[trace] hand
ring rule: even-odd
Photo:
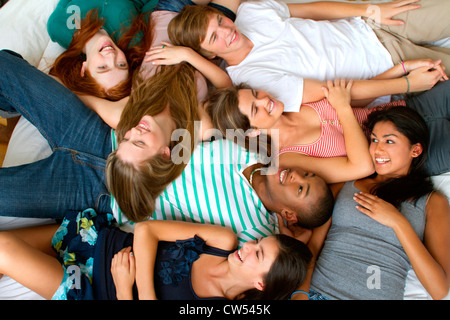
[[[277,215],[279,226],[280,233],[294,238],[306,244],[308,243],[310,239],[312,234],[312,230],[300,227],[294,223],[290,222],[286,225],[284,220],[281,215],[277,213]]]
[[[360,205],[355,207],[361,212],[367,215],[376,221],[386,226],[393,228],[396,226],[400,219],[404,219],[404,216],[391,204],[381,199],[374,195],[362,192],[358,193],[355,193],[353,199]]]
[[[424,67],[427,67],[427,70],[434,70],[432,69],[439,71],[441,77],[440,81],[444,81],[449,80],[449,79],[445,72],[446,69],[444,65],[441,64],[442,60],[440,60],[434,61],[430,59],[418,59],[414,60],[410,60],[404,61],[404,65],[407,72],[411,72],[416,69]]]
[[[330,80],[327,81],[328,88],[322,87],[325,96],[336,111],[341,110],[345,108],[351,108],[351,88],[353,84],[353,80],[350,80],[347,85],[345,79],[335,79],[334,83]]]
[[[404,25],[404,21],[392,19],[395,16],[407,11],[419,9],[422,6],[414,4],[421,0],[403,0],[401,1],[397,1],[386,3],[377,4],[369,5],[368,9],[365,16],[374,20],[376,24],[380,24],[389,25],[395,26]]]
[[[419,92],[426,91],[434,87],[437,83],[443,79],[442,72],[443,68],[436,68],[436,64],[433,64],[433,66],[427,65],[428,66],[419,67],[411,71],[407,77],[408,77],[410,84],[410,92]],[[448,79],[446,75],[444,79]]]
[[[152,47],[146,54],[147,57],[143,60],[146,62],[151,62],[155,65],[173,65],[178,64],[184,61],[186,61],[186,57],[188,57],[190,52],[192,49],[187,47],[179,46],[175,46],[167,42],[161,42],[161,45],[159,46]]]
[[[131,250],[131,246],[123,249],[116,254],[113,258],[111,264],[111,272],[116,289],[118,299],[133,299],[132,288],[134,284],[136,271],[135,264],[135,258]]]

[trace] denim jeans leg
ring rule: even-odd
[[[18,111],[36,126],[49,143],[54,153],[49,158],[27,165],[0,169],[0,215],[8,216],[61,218],[69,211],[93,208],[101,212],[109,212],[109,197],[104,181],[104,170],[107,157],[112,150],[111,143],[111,130],[94,112],[89,109],[72,93],[52,78],[33,67],[23,60],[0,50],[0,108],[8,112]]]
[[[111,130],[96,113],[89,109],[76,95],[52,78],[29,64],[25,60],[0,50],[0,109],[7,112],[19,112],[36,127],[48,142],[52,149],[60,147],[82,151],[101,157],[106,158],[111,151],[111,139],[110,134]]]
[[[1,196],[0,205],[0,215],[5,216],[43,218],[52,218],[59,219],[64,217],[68,212],[79,211],[89,208],[93,208],[99,213],[111,212],[109,195],[104,181],[104,170],[105,160],[69,150],[58,149],[47,158],[30,164],[0,169],[0,192]]]
[[[196,5],[193,1],[189,0],[160,0],[156,6],[155,11],[163,10],[166,11],[180,12],[185,6],[190,5]]]
[[[450,133],[450,82],[446,81],[437,84],[434,88],[419,95],[416,95],[406,100],[407,106],[417,111],[424,119],[428,127],[430,134],[430,145],[428,151],[427,161],[425,165],[426,169],[430,175],[439,175],[450,171],[450,145],[449,141]]]

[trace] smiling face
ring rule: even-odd
[[[211,13],[209,16],[209,21],[205,38],[200,45],[202,49],[214,55],[221,57],[240,49],[243,44],[243,37],[235,25],[232,20],[218,13]]]
[[[277,257],[280,249],[278,242],[274,237],[267,237],[254,241],[246,242],[240,249],[235,251],[228,256],[228,261],[233,272],[238,275],[239,279],[246,282],[260,290],[264,288],[263,280],[265,276],[269,271]]]
[[[238,94],[239,100],[239,109],[241,113],[248,117],[251,127],[259,129],[270,129],[277,123],[284,111],[284,103],[274,99],[271,95],[264,91],[249,89],[241,89]]]
[[[86,60],[83,64],[81,72],[81,76],[84,76],[87,70],[89,73],[103,89],[107,91],[127,79],[129,75],[128,65],[127,60],[125,55],[108,35],[105,30],[102,29],[87,42],[85,48]]]
[[[314,174],[298,168],[294,169],[286,169],[280,168],[276,174],[266,176],[266,187],[270,196],[272,201],[276,204],[274,208],[278,212],[289,209],[296,211],[300,208],[313,206],[324,192],[326,188],[326,184],[324,180]]]
[[[170,158],[170,151],[169,147],[170,141],[170,133],[161,124],[156,121],[154,117],[145,115],[141,120],[137,126],[127,131],[118,147],[117,156],[124,161],[128,163],[131,163],[137,168],[143,164],[147,160],[159,154]]]
[[[377,174],[389,178],[404,176],[408,174],[412,161],[422,153],[422,148],[420,144],[411,145],[408,138],[397,130],[396,126],[391,121],[380,121],[374,127],[371,136],[371,142],[369,150],[373,160]]]
[[[276,174],[269,174],[263,175],[255,174],[253,186],[263,204],[268,210],[279,213],[287,220],[304,225],[312,225],[317,226],[326,221],[329,217],[330,212],[326,206],[329,201],[330,194],[329,189],[326,183],[322,178],[311,173],[298,168],[292,169],[288,169],[280,168]]]

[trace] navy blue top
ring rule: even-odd
[[[172,242],[159,242],[155,264],[154,279],[155,290],[158,299],[163,300],[194,300],[217,299],[225,299],[222,297],[200,298],[195,293],[192,286],[191,273],[193,262],[197,260],[201,254],[208,254],[221,257],[226,257],[233,251],[228,251],[208,246],[204,240],[195,235],[194,238]],[[93,285],[96,299],[103,300],[116,300],[116,292],[112,276],[110,271],[112,259],[117,252],[126,247],[132,246],[133,242],[133,234],[124,232],[119,229],[111,228],[106,228],[101,230],[99,236],[94,256],[94,264]],[[134,296],[136,300],[138,296],[136,286],[134,286]]]

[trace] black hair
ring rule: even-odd
[[[264,281],[264,290],[262,291],[255,288],[247,291],[238,297],[238,299],[253,300],[287,300],[293,292],[302,284],[306,277],[309,264],[312,258],[312,254],[308,247],[302,242],[294,238],[281,234],[274,235],[279,243],[279,253],[269,271],[265,276]]]
[[[326,188],[324,189],[324,193],[319,198],[317,202],[314,206],[310,206],[306,209],[303,207],[297,210],[297,214],[298,220],[297,225],[304,228],[310,229],[318,227],[322,225],[329,220],[332,214],[334,205],[334,197],[332,192],[328,185],[325,184]]]
[[[427,157],[429,145],[429,130],[424,120],[416,110],[406,107],[396,106],[375,111],[370,114],[365,124],[371,132],[378,122],[391,122],[396,128],[401,133],[408,139],[411,145],[419,143],[422,147],[423,151],[418,157],[413,159],[408,174],[402,177],[388,179],[388,180],[377,184],[372,188],[371,193],[392,204],[398,208],[401,203],[408,200],[416,201],[423,196],[432,192],[434,187],[424,167]]]

